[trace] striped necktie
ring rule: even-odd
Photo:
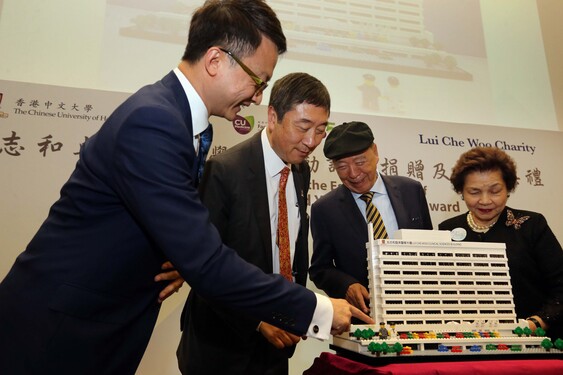
[[[361,195],[361,199],[366,202],[366,216],[367,222],[373,224],[373,233],[374,239],[385,239],[389,237],[386,231],[385,226],[382,219],[380,214],[376,207],[372,201],[374,192],[369,192]]]

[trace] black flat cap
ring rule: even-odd
[[[332,129],[325,141],[323,151],[327,159],[337,160],[346,157],[362,153],[372,145],[374,140],[374,137],[372,132],[368,125],[362,122],[348,122],[337,126]]]

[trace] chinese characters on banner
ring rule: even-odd
[[[0,137],[2,141],[0,147],[0,157],[3,152],[5,156],[18,157],[25,153],[39,153],[42,157],[46,157],[50,154],[67,150],[76,150],[71,154],[78,155],[79,148],[83,142],[101,126],[115,105],[120,103],[111,103],[109,108],[103,108],[104,112],[100,114],[95,105],[88,101],[80,103],[71,95],[69,101],[54,98],[53,92],[41,93],[35,90],[28,92],[21,92],[21,96],[12,96],[18,91],[9,91],[5,88],[10,86],[4,83],[2,87],[10,98],[5,100],[2,92],[2,108],[6,109],[1,114],[1,118],[5,119],[2,124]],[[65,144],[56,137],[58,132],[60,137],[65,137],[61,133],[67,131],[65,126],[60,126],[66,121],[70,121],[75,128],[80,127],[85,133],[81,142],[75,145]],[[23,140],[21,134],[36,124],[45,129],[43,133],[38,133]],[[13,128],[7,128],[4,123],[14,124]],[[85,122],[87,126],[80,126]]]

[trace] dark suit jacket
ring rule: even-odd
[[[506,206],[494,226],[487,233],[478,233],[471,230],[467,223],[467,213],[446,220],[439,224],[439,230],[452,230],[456,228],[464,228],[467,234],[463,241],[505,243],[514,300],[516,314],[518,318],[524,319],[532,315],[539,315],[550,327],[546,333],[554,339],[563,338],[563,272],[563,253],[562,248],[543,215],[535,212],[513,209]],[[507,209],[512,211],[515,218],[529,217],[518,228],[513,224],[507,225]]]
[[[311,279],[317,287],[325,291],[328,296],[335,298],[344,298],[348,286],[358,282],[368,288],[367,254],[366,245],[368,238],[368,229],[365,219],[356,204],[350,190],[343,185],[323,196],[312,205],[311,212],[311,228],[313,240],[313,254],[309,271]],[[396,217],[399,229],[433,229],[424,190],[419,182],[406,177],[380,175],[386,187],[392,207]]]
[[[242,258],[254,264],[267,273],[272,273],[272,249],[270,219],[261,133],[208,160],[200,187],[202,200],[209,209],[211,221],[215,224],[225,244],[235,249]],[[228,374],[263,374],[275,368],[287,366],[288,351],[276,349],[256,329],[260,321],[218,306],[208,301],[192,290],[185,307],[183,317],[183,336],[178,352],[180,368],[184,374],[217,374],[229,369]],[[297,283],[305,285],[307,277],[308,259],[308,232],[307,197],[310,175],[308,164],[292,165],[292,173],[299,206],[301,220],[292,269]],[[218,340],[217,337],[231,337],[233,340]],[[217,360],[217,353],[221,353],[221,361]]]
[[[273,277],[246,263],[232,250],[223,245],[218,232],[211,223],[194,184],[196,169],[191,114],[187,98],[175,74],[171,72],[157,83],[144,87],[119,106],[96,134],[85,143],[74,171],[61,191],[61,197],[51,208],[48,217],[0,285],[0,374],[134,374],[148,342],[160,308],[157,297],[164,284],[153,282],[164,260],[170,260],[193,288],[209,299],[242,309],[259,319],[278,324],[287,330],[300,334],[306,332],[316,305],[315,293],[282,280],[281,276]]]

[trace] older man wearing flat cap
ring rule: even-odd
[[[381,175],[377,169],[379,158],[373,134],[369,126],[362,122],[348,122],[335,127],[326,138],[323,151],[326,157],[332,160],[335,169],[342,183],[339,187],[323,196],[311,206],[311,229],[313,240],[313,254],[309,271],[311,280],[331,297],[348,299],[346,300],[367,313],[369,300],[366,243],[368,239],[368,222],[374,222],[374,238],[386,238],[398,229],[433,229],[424,190],[420,183],[407,177]]]

